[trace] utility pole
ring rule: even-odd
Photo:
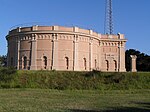
[[[105,21],[104,25],[105,23],[104,30],[104,34],[111,34],[109,35],[113,34],[113,17],[112,4],[112,0],[106,0],[105,11]]]

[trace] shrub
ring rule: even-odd
[[[139,89],[143,88],[146,89],[150,89],[150,74],[148,73],[108,73],[96,71],[94,70],[90,72],[82,72],[54,71],[42,71],[44,70],[36,71],[16,71],[15,69],[11,68],[1,68],[0,71],[0,87],[5,88],[44,88],[64,90],[65,89],[96,89],[103,90],[122,89]]]
[[[16,69],[12,68],[1,68],[0,71],[0,81],[4,82],[8,82],[12,80],[14,76],[15,72],[16,74]]]

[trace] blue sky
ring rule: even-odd
[[[105,0],[0,0],[0,55],[5,55],[7,52],[7,42],[5,38],[8,32],[12,27],[15,28],[15,26],[25,24],[32,24],[30,25],[37,23],[47,25],[53,25],[72,26],[76,26],[87,29],[91,29],[95,31],[100,33],[104,33],[105,4]],[[114,30],[115,35],[119,32],[125,34],[125,36],[128,40],[126,45],[126,49],[135,49],[150,55],[150,4],[150,0],[113,0],[113,8]]]

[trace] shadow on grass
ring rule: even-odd
[[[101,112],[103,111],[93,110],[88,110],[76,109],[71,109],[68,111],[73,112]]]
[[[148,108],[150,112],[150,102],[132,102],[139,105],[140,105],[145,108]]]
[[[71,112],[150,112],[150,109],[134,108],[135,107],[127,107],[123,108],[119,108],[108,110],[100,110],[102,111],[98,110],[86,110],[74,109],[68,110]]]
[[[138,104],[138,106],[136,107],[120,107],[112,108],[109,110],[85,110],[75,109],[71,109],[70,112],[150,112],[150,103],[140,102],[133,102],[131,103]]]

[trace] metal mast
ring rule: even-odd
[[[105,29],[104,33],[107,34],[111,34],[109,35],[113,34],[113,17],[112,4],[112,0],[106,0],[106,4],[105,15],[105,26],[104,31]]]

